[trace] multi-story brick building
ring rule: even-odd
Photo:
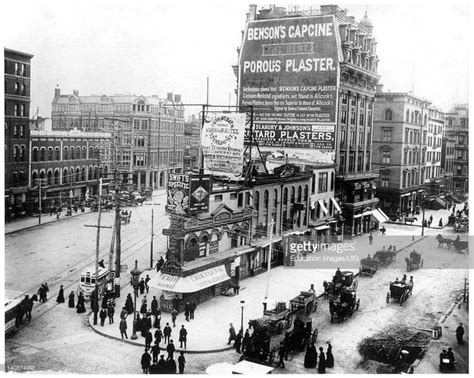
[[[454,139],[454,159],[453,189],[454,193],[461,197],[461,198],[468,193],[469,171],[468,157],[469,133],[469,106],[466,104],[460,104],[453,107],[445,116],[445,123],[446,133],[448,137]]]
[[[14,218],[26,215],[27,211],[28,173],[28,167],[29,155],[28,151],[29,131],[30,103],[31,77],[31,60],[34,55],[5,48],[4,52],[5,116],[4,134],[5,138],[5,174],[5,219],[8,221]]]
[[[422,203],[426,180],[431,180],[431,174],[439,174],[438,154],[441,155],[441,149],[437,146],[440,139],[438,132],[434,133],[434,125],[439,126],[438,122],[429,122],[433,127],[430,133],[431,137],[430,152],[428,156],[428,125],[429,107],[431,103],[410,93],[394,93],[381,91],[382,86],[378,86],[380,90],[376,95],[376,102],[374,118],[373,155],[373,165],[380,173],[377,189],[377,195],[381,200],[381,207],[390,217],[395,218],[415,212],[417,208]],[[427,163],[427,155],[430,159],[430,177],[425,167]]]
[[[456,140],[452,134],[447,133],[446,126],[443,130],[442,141],[441,170],[442,171],[441,175],[443,184],[444,184],[444,189],[447,194],[452,194],[454,190],[454,185],[453,181],[455,161],[455,144]]]
[[[310,142],[300,136],[287,139],[275,137],[279,148],[293,148],[292,155],[300,158],[304,154],[315,163],[335,164],[335,198],[342,211],[344,222],[343,233],[349,237],[369,231],[378,220],[377,208],[378,200],[375,196],[375,183],[378,173],[372,170],[372,135],[375,89],[380,77],[377,73],[378,59],[372,24],[367,15],[359,22],[336,5],[323,5],[318,9],[286,9],[278,6],[258,11],[256,6],[251,6],[248,14],[246,30],[243,34],[243,45],[239,52],[239,65],[233,67],[238,79],[239,105],[256,105],[254,127],[263,131],[263,143],[279,134],[281,130],[310,130],[326,130],[333,133],[331,147],[314,134],[309,134]],[[273,111],[266,109],[259,112],[258,106],[273,106]],[[258,40],[262,40],[262,46],[256,46]],[[314,62],[324,62],[320,67]]]
[[[127,175],[128,179],[132,180],[134,189],[149,189],[165,187],[169,173],[181,173],[183,169],[184,149],[184,108],[181,101],[181,96],[168,93],[167,98],[163,100],[157,96],[116,95],[112,96],[102,95],[79,96],[79,91],[74,90],[72,95],[61,95],[60,89],[56,88],[52,106],[52,130],[69,130],[75,127],[80,130],[99,132],[115,132],[113,140],[118,150],[117,159],[117,165],[120,172]]]
[[[75,129],[68,131],[58,131],[30,130],[29,156],[31,155],[29,185],[31,191],[29,196],[32,210],[37,211],[39,204],[37,200],[39,193],[39,184],[41,179],[42,210],[48,210],[51,205],[58,205],[68,201],[73,202],[89,198],[97,193],[99,174],[103,179],[104,188],[107,186],[110,169],[111,155],[110,145],[111,133],[85,132]]]

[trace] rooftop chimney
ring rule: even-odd
[[[79,97],[79,90],[73,90],[73,94],[74,96]]]
[[[385,85],[381,84],[377,84],[376,87],[376,93],[382,93],[383,91],[383,86]]]
[[[55,89],[55,97],[59,97],[60,95],[60,88],[58,87],[56,88]]]
[[[167,95],[167,100],[169,101],[173,101],[173,94],[172,92],[168,92]]]
[[[174,97],[174,102],[177,103],[181,103],[181,95],[177,94],[175,94]]]
[[[250,21],[254,21],[256,18],[257,9],[257,5],[256,4],[253,4],[249,5],[249,13],[248,20]]]

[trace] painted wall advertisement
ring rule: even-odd
[[[218,113],[207,116],[202,133],[202,149],[204,157],[204,164],[205,172],[217,175],[240,175],[242,172],[243,161],[244,139],[246,115],[242,113]]]
[[[188,212],[189,206],[189,199],[190,179],[189,175],[179,174],[173,174],[169,174],[167,189],[167,211],[172,212],[179,214],[183,214]]]
[[[337,38],[338,29],[333,16],[311,16],[280,19],[250,21],[247,25],[240,56],[239,100],[241,105],[254,105],[254,136],[260,147],[271,147],[284,150],[283,154],[303,156],[306,149],[310,160],[332,159],[335,146],[335,133],[337,102],[337,72],[339,60]],[[320,150],[320,154],[315,154],[313,150]]]

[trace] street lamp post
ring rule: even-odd
[[[421,202],[423,215],[422,222],[422,236],[424,236],[425,220],[425,206],[426,194],[424,191],[422,194],[422,204]]]
[[[243,334],[243,318],[244,310],[245,300],[242,300],[240,301],[241,305],[241,330]]]
[[[131,278],[131,283],[134,289],[134,306],[133,327],[133,332],[131,336],[132,341],[137,339],[136,330],[136,304],[139,285],[139,278],[142,272],[138,269],[137,264],[137,260],[135,260],[135,267],[130,273],[132,277]]]

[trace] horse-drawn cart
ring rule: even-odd
[[[390,299],[390,298],[394,298],[398,300],[400,304],[400,306],[408,299],[409,295],[411,295],[413,287],[413,284],[409,283],[395,281],[395,282],[390,283],[389,291],[387,294],[386,298],[386,302],[389,303]]]
[[[290,300],[290,305],[291,313],[302,315],[309,315],[317,310],[318,303],[317,302],[317,298],[314,292],[310,292],[302,291],[298,296]]]
[[[378,262],[374,259],[370,258],[368,258],[361,259],[359,270],[359,273],[361,276],[364,275],[372,277],[376,272],[378,268]]]
[[[339,323],[343,320],[347,318],[352,316],[353,312],[358,310],[360,305],[360,298],[358,299],[355,291],[357,290],[345,287],[340,294],[336,299],[331,299],[329,303],[329,308],[331,316],[331,323],[335,319],[337,319]]]
[[[407,271],[409,272],[416,269],[417,270],[423,266],[423,261],[421,253],[419,253],[414,250],[413,251],[409,253],[411,254],[405,259],[407,266]]]

